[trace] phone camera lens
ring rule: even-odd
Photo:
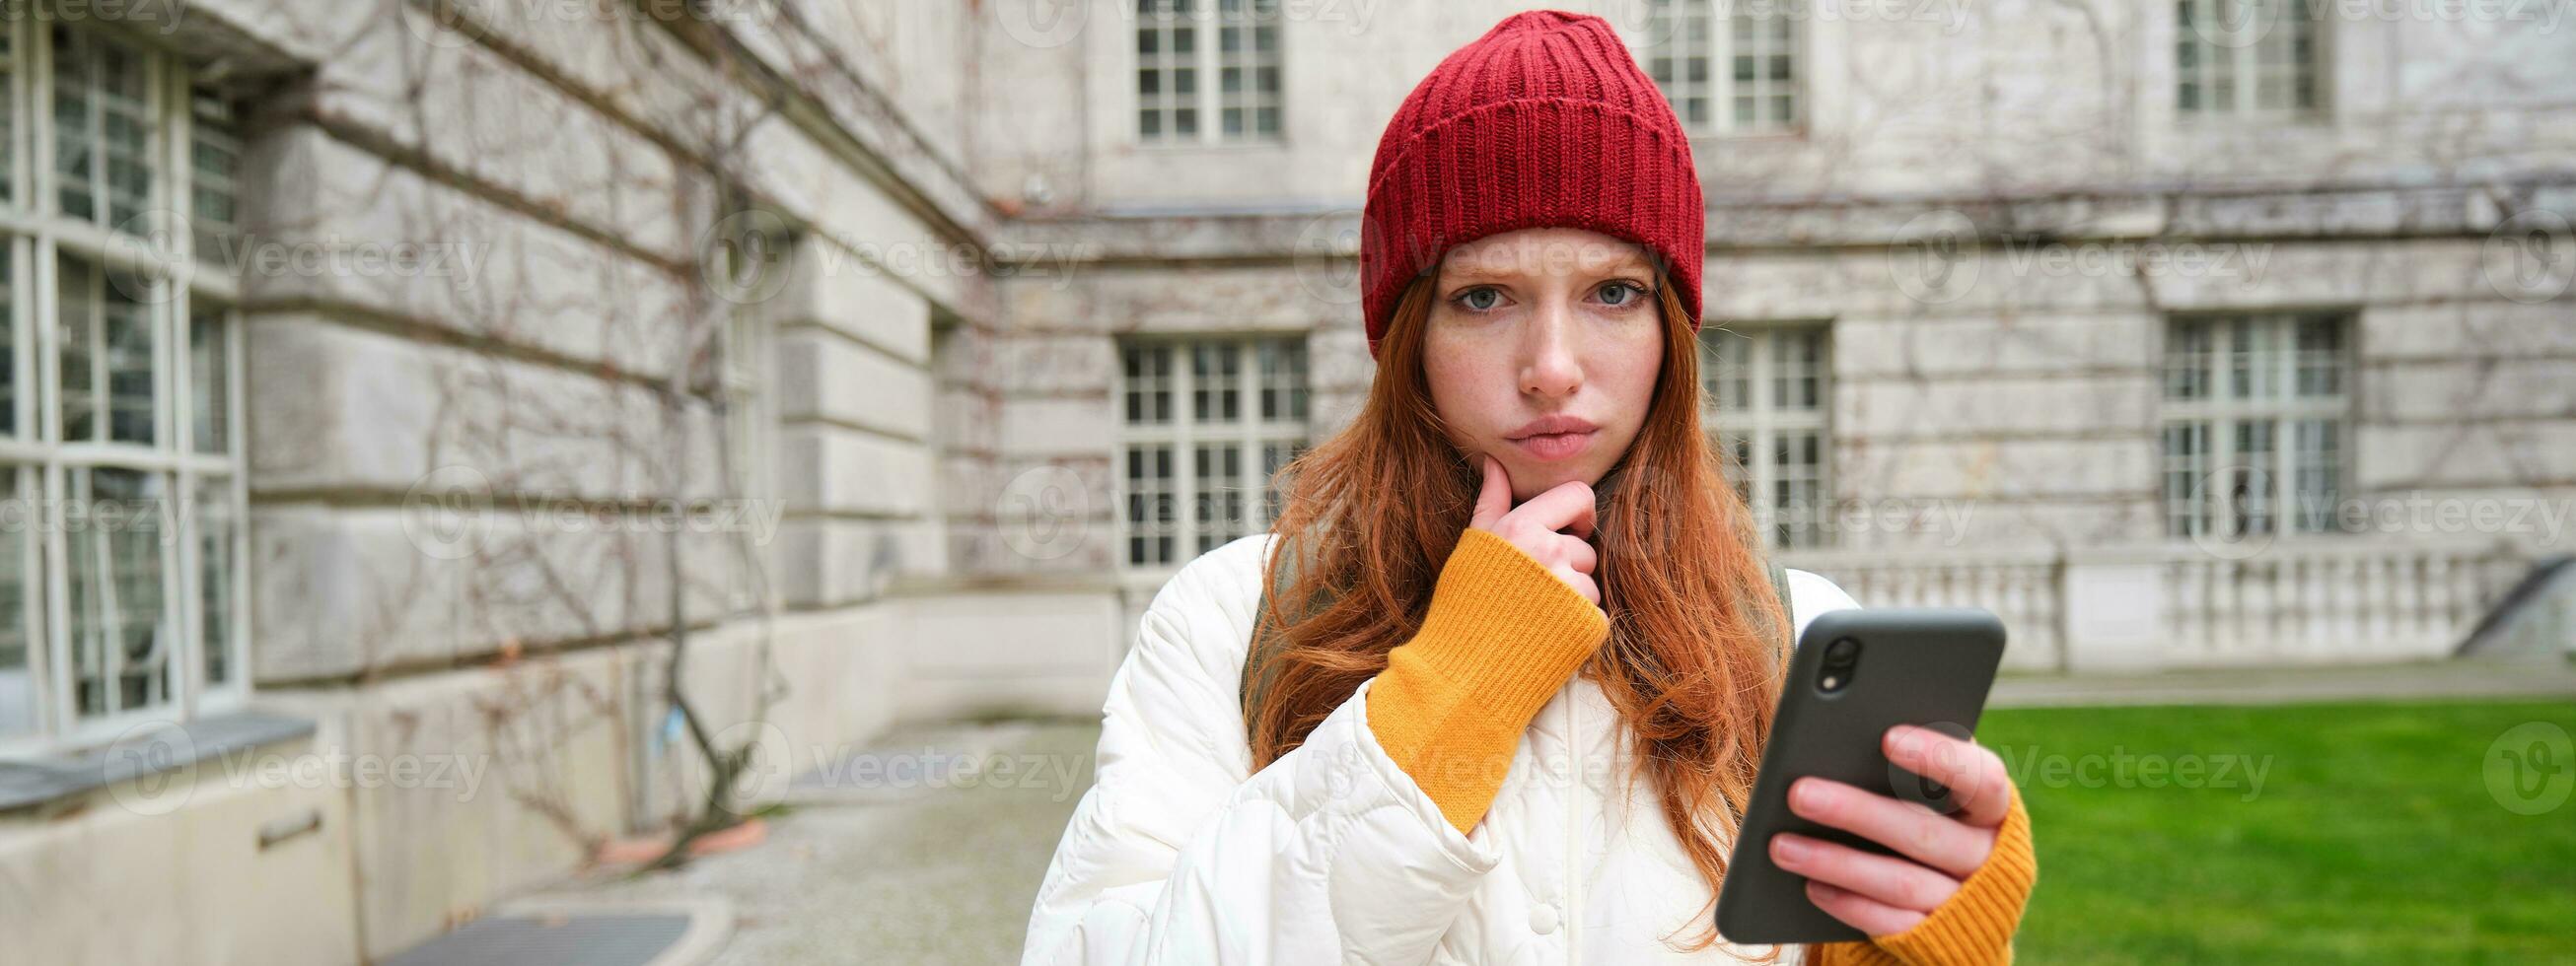
[[[1817,683],[1818,691],[1825,693],[1837,692],[1847,687],[1856,673],[1861,644],[1856,639],[1841,638],[1833,641],[1826,647]]]
[[[1825,656],[1826,662],[1830,665],[1848,666],[1856,662],[1861,649],[1860,641],[1849,638],[1841,638],[1835,640],[1828,645]]]

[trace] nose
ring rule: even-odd
[[[1552,299],[1530,316],[1530,323],[1524,334],[1523,358],[1519,376],[1520,388],[1525,394],[1563,399],[1571,397],[1582,385],[1582,372],[1573,342],[1571,311]]]

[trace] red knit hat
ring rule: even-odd
[[[1361,229],[1360,279],[1369,347],[1375,357],[1397,297],[1413,278],[1436,267],[1447,250],[1487,235],[1539,226],[1580,227],[1640,243],[1661,261],[1697,331],[1704,242],[1704,203],[1687,136],[1663,94],[1640,68],[1612,25],[1598,16],[1538,9],[1513,15],[1444,59],[1399,105],[1382,136],[1372,164]]]

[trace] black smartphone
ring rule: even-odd
[[[1995,615],[1983,609],[1842,609],[1818,615],[1799,638],[1760,765],[1752,798],[1735,844],[1715,912],[1716,928],[1729,941],[1751,945],[1862,940],[1867,935],[1822,911],[1806,898],[1806,878],[1780,869],[1770,859],[1769,840],[1779,832],[1792,831],[1883,854],[1894,852],[1858,836],[1812,823],[1791,813],[1786,801],[1787,788],[1797,778],[1816,775],[1949,812],[1956,809],[1947,787],[1893,767],[1883,752],[1882,736],[1899,723],[1925,726],[1961,737],[1971,736],[1989,693],[2005,644],[2005,628]]]

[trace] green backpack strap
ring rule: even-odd
[[[1772,587],[1784,618],[1788,619],[1794,628],[1795,622],[1795,615],[1792,607],[1786,568],[1775,558],[1768,560],[1768,572]]]

